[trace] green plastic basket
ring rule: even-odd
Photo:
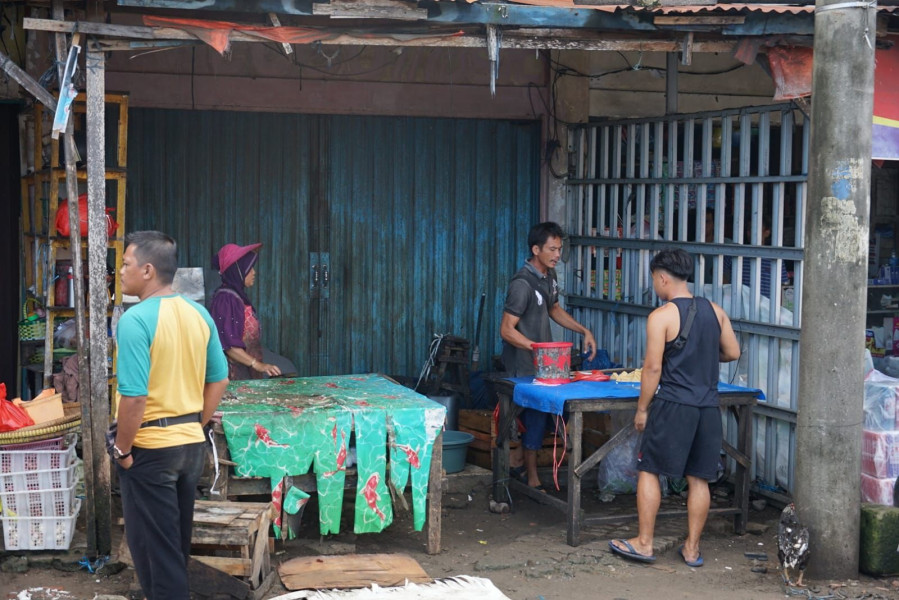
[[[18,322],[18,331],[19,339],[23,341],[36,340],[41,340],[45,338],[46,319],[41,317],[36,314],[28,315],[28,306],[30,301],[36,303],[33,299],[29,299],[23,305],[23,320]]]

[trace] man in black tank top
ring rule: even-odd
[[[650,267],[655,293],[666,303],[652,312],[647,321],[647,346],[642,373],[640,394],[634,425],[643,435],[638,460],[637,506],[639,517],[639,532],[637,537],[627,540],[613,540],[609,542],[612,551],[627,558],[643,562],[654,562],[653,546],[654,526],[661,499],[659,474],[677,478],[686,477],[688,484],[688,534],[678,553],[688,566],[699,567],[704,563],[698,544],[711,506],[708,481],[715,478],[722,441],[722,425],[717,393],[719,362],[730,362],[740,357],[740,348],[728,317],[720,307],[704,298],[693,298],[686,283],[693,270],[693,258],[681,249],[663,249],[651,260]]]

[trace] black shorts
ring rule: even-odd
[[[638,470],[671,477],[693,476],[709,481],[716,480],[723,433],[721,412],[719,407],[707,407],[701,408],[657,399],[652,402],[638,457]]]

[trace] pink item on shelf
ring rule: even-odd
[[[891,478],[880,478],[872,477],[863,473],[861,476],[861,501],[888,506],[893,506],[893,495],[895,479]]]
[[[862,444],[862,472],[873,477],[895,479],[899,474],[899,431],[874,431],[864,430]]]

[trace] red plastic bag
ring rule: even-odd
[[[59,234],[63,236],[69,236],[71,231],[70,226],[68,205],[67,200],[62,200],[59,205],[56,216],[56,228]],[[87,194],[81,194],[78,198],[78,202],[80,229],[81,236],[87,236],[88,221],[87,210]],[[106,207],[107,237],[112,237],[117,229],[119,225],[111,215],[115,209]]]
[[[17,406],[10,401],[6,399],[6,385],[0,382],[0,433],[12,431],[24,427],[30,426],[35,424],[33,420],[24,409]]]

